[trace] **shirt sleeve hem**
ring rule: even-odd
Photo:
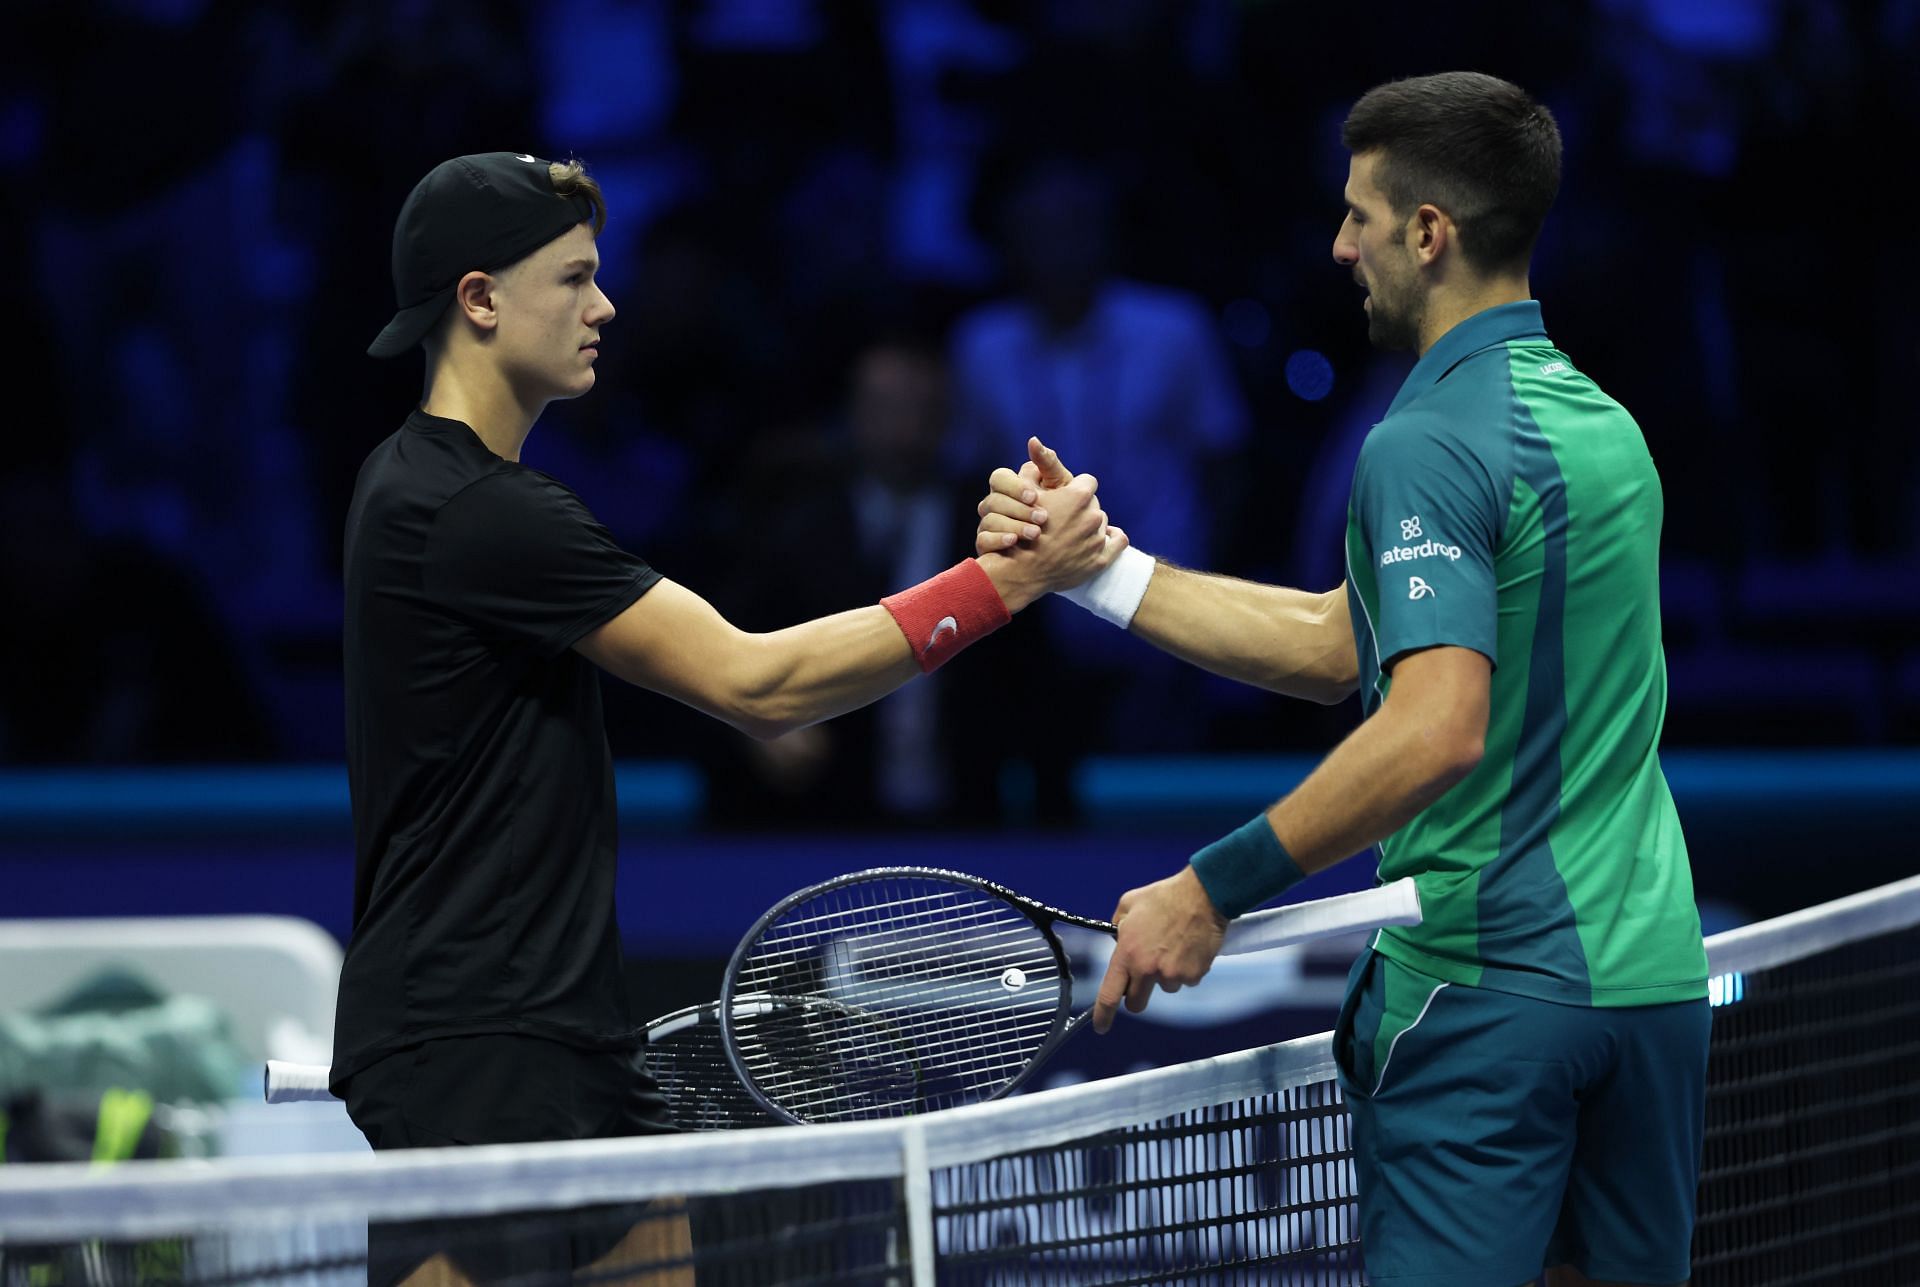
[[[549,658],[556,657],[574,646],[584,636],[615,618],[648,592],[662,577],[656,569],[648,568],[639,572],[623,587],[549,636],[540,647],[542,655]]]
[[[1439,635],[1414,642],[1401,644],[1389,652],[1383,646],[1381,668],[1382,672],[1389,672],[1396,663],[1411,653],[1437,647],[1459,647],[1478,653],[1487,658],[1491,666],[1498,669],[1497,647],[1485,639],[1476,640],[1448,635]]]

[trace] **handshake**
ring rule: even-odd
[[[1125,531],[1109,523],[1097,500],[1098,480],[1091,474],[1074,475],[1036,436],[1028,440],[1029,460],[1016,471],[1002,466],[990,475],[990,491],[977,506],[976,553],[1013,611],[1055,590],[1124,628],[1144,594],[1154,560],[1131,549]]]

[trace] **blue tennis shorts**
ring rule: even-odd
[[[1702,1138],[1710,1013],[1707,1001],[1628,1008],[1576,1007],[1432,979],[1369,949],[1355,962],[1334,1038],[1342,1088],[1352,1116],[1362,1247],[1370,1282],[1418,1287],[1507,1287],[1530,1282],[1547,1266],[1570,1264],[1593,1279],[1676,1285],[1687,1278]]]

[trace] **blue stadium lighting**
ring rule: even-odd
[[[1733,1004],[1744,999],[1744,976],[1738,972],[1709,977],[1708,988],[1710,1008]]]
[[[1333,390],[1334,372],[1331,362],[1319,351],[1308,349],[1295,351],[1288,359],[1285,366],[1285,376],[1288,387],[1297,396],[1309,402],[1323,400]]]

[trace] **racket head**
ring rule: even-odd
[[[922,867],[888,867],[852,873],[794,892],[767,911],[745,935],[727,966],[719,1009],[726,1055],[747,1092],[782,1120],[807,1123],[897,1118],[1001,1097],[1019,1086],[1070,1029],[1072,971],[1052,924],[1058,918],[1103,927],[1043,906],[997,885],[962,873]],[[780,1007],[758,1016],[738,1003],[757,999]]]
[[[717,1001],[681,1008],[647,1024],[646,1067],[667,1101],[670,1120],[683,1131],[700,1132],[780,1125],[744,1088],[725,1054]]]

